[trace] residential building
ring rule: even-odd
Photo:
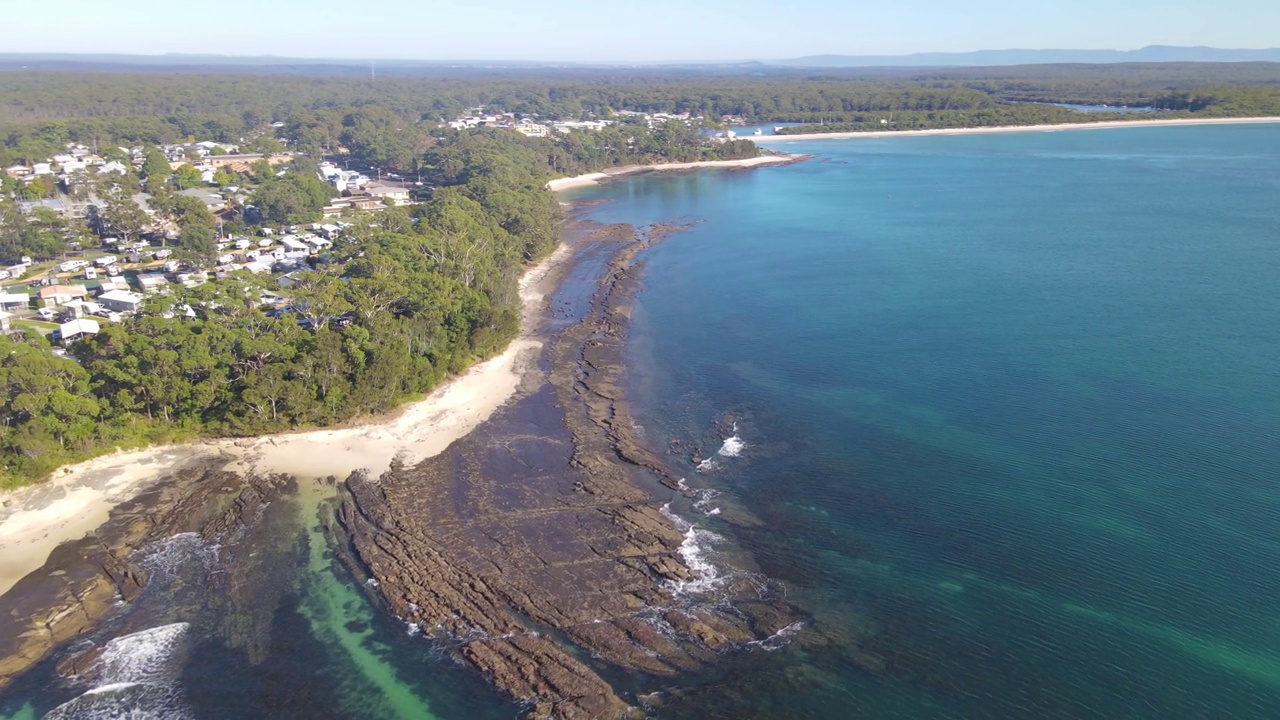
[[[141,310],[145,300],[142,294],[121,290],[112,290],[99,296],[96,301],[104,307],[113,311],[135,313]]]
[[[21,311],[29,308],[30,299],[28,294],[24,293],[0,293],[0,309],[11,312]]]
[[[209,210],[217,210],[226,207],[226,201],[221,195],[197,188],[193,188],[186,190],[180,191],[180,195],[196,198],[205,204]]]
[[[59,328],[59,335],[64,345],[75,340],[88,336],[96,335],[100,330],[100,326],[97,321],[88,319],[76,319],[69,322],[61,324]]]
[[[66,304],[71,301],[77,299],[83,300],[89,293],[83,285],[53,285],[39,289],[38,296],[43,307],[55,307]]]
[[[364,189],[365,194],[384,202],[388,200],[397,205],[408,203],[410,199],[410,195],[408,190],[404,188],[382,185],[370,185]]]
[[[160,273],[148,273],[146,274],[140,274],[136,277],[136,281],[141,291],[146,294],[158,293],[164,290],[168,283],[167,277]]]

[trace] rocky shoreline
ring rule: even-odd
[[[449,644],[497,687],[528,706],[530,718],[642,718],[646,713],[626,700],[601,674],[619,670],[666,677],[716,664],[723,650],[766,639],[797,621],[794,610],[779,602],[745,597],[728,607],[683,596],[679,588],[698,577],[680,555],[687,533],[663,512],[665,489],[680,486],[661,459],[636,436],[625,395],[624,351],[632,303],[638,284],[638,254],[681,227],[578,226],[584,253],[607,252],[597,291],[550,341],[543,363],[548,370],[543,386],[503,409],[483,427],[441,455],[411,467],[398,465],[378,479],[359,472],[347,480],[338,521],[346,540],[342,559],[391,612],[428,636]]]
[[[41,570],[22,579],[12,591],[0,596],[0,689],[68,644],[92,633],[101,623],[120,613],[120,602],[129,603],[137,597],[148,582],[148,572],[137,562],[136,549],[181,533],[197,533],[206,543],[232,542],[238,531],[252,527],[268,504],[297,492],[296,480],[286,475],[243,475],[225,471],[225,460],[205,460],[189,462],[146,492],[113,510],[107,523],[83,539],[58,546]],[[92,663],[92,647],[85,652],[71,654],[58,660],[60,674],[72,674]]]
[[[635,430],[626,396],[624,352],[643,251],[683,227],[601,226],[574,220],[566,233],[575,259],[554,270],[563,287],[556,306],[538,307],[529,320],[546,341],[536,366],[525,372],[519,397],[443,453],[415,462],[395,461],[381,477],[358,471],[340,485],[338,512],[328,529],[339,558],[389,612],[478,670],[497,688],[527,707],[530,718],[642,718],[659,695],[632,696],[614,687],[619,673],[668,678],[717,664],[725,651],[766,640],[796,622],[797,611],[781,602],[726,590],[712,601],[682,591],[700,579],[681,554],[689,538],[664,505],[683,485]],[[63,677],[91,671],[100,648],[84,641],[121,616],[149,584],[138,549],[185,532],[222,549],[224,572],[249,572],[267,507],[299,492],[293,476],[246,471],[235,454],[202,453],[183,459],[139,496],[113,509],[109,521],[86,538],[59,546],[45,565],[0,597],[0,690],[40,665]],[[252,649],[269,633],[270,612],[241,628],[243,646]],[[224,575],[214,593],[253,593],[258,581]],[[238,598],[245,607],[256,606],[254,598]]]

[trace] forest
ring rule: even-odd
[[[748,123],[783,122],[861,123],[866,113],[913,113],[910,127],[1041,122],[1078,120],[1051,106],[1027,107],[1027,103],[1069,103],[1144,106],[1215,116],[1280,113],[1280,63],[1196,64],[1165,64],[1020,66],[1008,68],[960,68],[934,71],[893,69],[749,74],[742,69],[722,75],[613,70],[452,72],[445,68],[425,77],[379,77],[298,75],[23,72],[0,72],[0,164],[40,154],[53,145],[73,141],[96,147],[111,143],[173,142],[188,136],[233,141],[270,122],[302,123],[292,134],[315,147],[344,142],[366,152],[372,165],[385,164],[388,157],[403,165],[422,148],[384,131],[406,125],[427,126],[458,117],[465,109],[477,107],[546,119],[604,118],[619,110],[696,114],[713,120],[731,116]],[[353,108],[367,111],[357,122],[347,117]]]

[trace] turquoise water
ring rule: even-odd
[[[649,254],[633,349],[642,423],[657,444],[679,436],[713,452],[723,436],[706,437],[717,416],[732,411],[746,449],[702,474],[689,467],[689,485],[723,492],[716,502],[741,506],[763,522],[760,528],[735,527],[716,515],[697,521],[751,551],[761,571],[788,582],[791,599],[812,615],[808,626],[841,637],[832,647],[790,647],[728,664],[695,699],[668,707],[669,716],[940,718],[1280,718],[1280,153],[1280,125],[1133,129],[817,142],[784,146],[818,156],[808,163],[756,171],[644,177],[579,192],[573,199],[613,199],[589,212],[601,221],[700,220]]]

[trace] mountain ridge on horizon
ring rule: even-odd
[[[816,68],[885,68],[970,67],[1056,64],[1280,62],[1280,48],[1232,49],[1203,46],[1150,45],[1136,50],[1024,49],[982,50],[959,52],[926,52],[896,55],[819,54],[794,58],[760,60],[650,61],[637,62],[597,61],[479,60],[292,57],[278,54],[238,55],[183,53],[144,54],[104,53],[46,53],[0,52],[0,69],[14,69],[31,65],[42,67],[94,64],[128,66],[274,66],[279,65],[356,67],[372,63],[383,68],[470,67],[508,68],[711,67],[747,67],[793,69]]]

